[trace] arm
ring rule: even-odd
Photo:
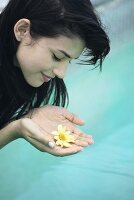
[[[17,130],[18,128],[18,120],[14,121],[5,126],[4,128],[0,130],[0,149],[4,147],[6,145],[14,140],[18,139],[20,137]]]

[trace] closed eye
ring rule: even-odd
[[[63,59],[57,57],[57,55],[56,57],[54,53],[53,55],[53,59],[58,62],[59,62]],[[68,62],[71,64],[71,61]]]
[[[54,53],[53,55],[53,59],[56,61],[60,62],[62,59],[56,57]]]

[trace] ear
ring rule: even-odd
[[[14,33],[17,40],[18,41],[23,41],[21,40],[27,36],[27,35],[30,36],[30,21],[27,19],[21,19],[15,24],[14,29]]]

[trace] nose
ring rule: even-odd
[[[61,63],[60,65],[56,66],[53,70],[53,72],[58,78],[63,79],[64,78],[68,67],[68,63],[63,63],[65,64]]]

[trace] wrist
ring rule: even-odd
[[[18,120],[12,121],[10,124],[11,128],[10,131],[11,129],[11,134],[14,140],[22,137],[20,131],[20,119]]]

